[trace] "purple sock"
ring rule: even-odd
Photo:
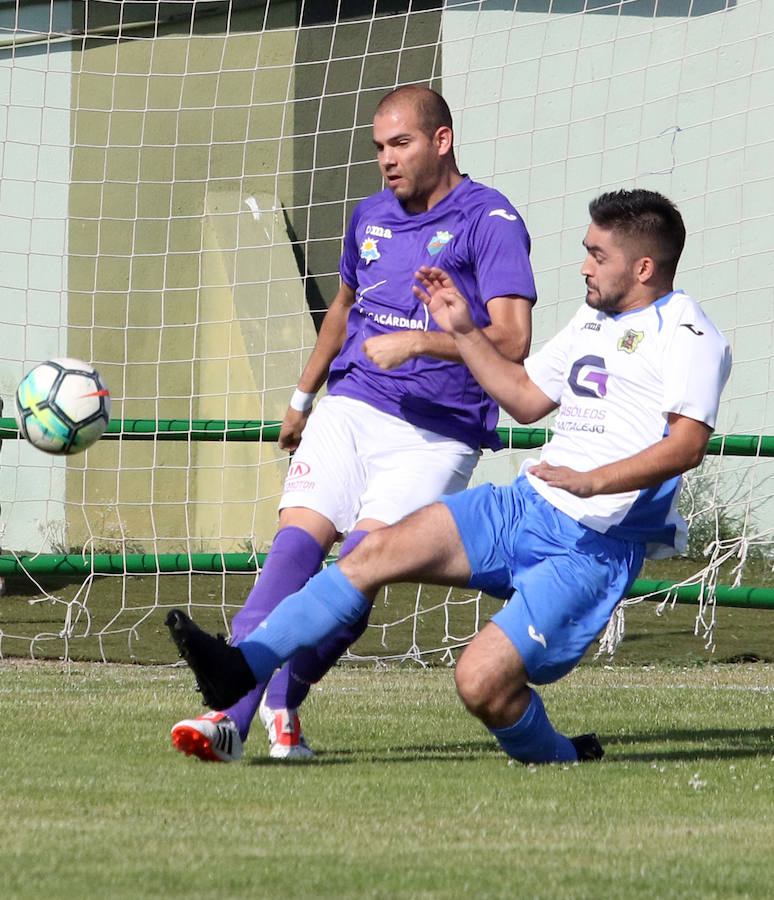
[[[367,612],[355,625],[345,627],[318,646],[300,651],[294,655],[282,669],[273,676],[266,691],[266,702],[269,707],[275,709],[297,709],[308,695],[311,685],[319,681],[337,661],[343,652],[361,636],[367,626],[369,615]],[[357,530],[350,533],[341,547],[339,558],[343,557],[353,550],[369,532],[364,530]]]
[[[278,531],[259,575],[243,607],[232,620],[232,643],[236,643],[253,631],[284,598],[300,589],[318,570],[324,556],[324,550],[309,533],[295,526],[288,526]],[[236,724],[242,740],[246,739],[266,684],[259,684],[226,712]]]

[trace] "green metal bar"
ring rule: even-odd
[[[125,419],[111,421],[101,440],[116,440],[120,438],[132,440],[186,441],[190,440],[207,441],[278,441],[281,422],[253,420],[171,420]],[[0,439],[15,439],[21,437],[14,418],[0,418]]]
[[[505,447],[509,449],[530,449],[539,447],[546,443],[551,436],[551,431],[546,428],[497,428],[496,430]]]
[[[759,435],[719,435],[710,439],[707,451],[708,455],[767,457],[774,456],[774,437]]]
[[[102,440],[115,440],[120,438],[134,440],[185,441],[189,440],[210,441],[277,441],[281,423],[273,421],[247,420],[173,420],[125,419],[111,421]],[[761,435],[721,435],[711,438],[707,451],[709,455],[774,457],[774,437]],[[529,449],[541,446],[551,437],[551,431],[546,428],[517,428],[498,428],[497,431],[506,447],[513,449]],[[0,418],[0,439],[16,439],[20,437],[15,420],[9,417]]]
[[[23,576],[27,574],[85,578],[91,574],[102,575],[181,573],[192,571],[199,573],[254,573],[264,562],[266,554],[230,553],[196,553],[192,554],[98,554],[91,556],[42,554],[17,558],[7,555],[0,556],[0,576]],[[746,608],[774,609],[774,589],[720,586],[715,589],[718,606]],[[700,585],[675,586],[673,582],[637,579],[627,595],[632,598],[645,597],[660,602],[670,594],[675,595],[677,603],[690,603],[698,601]]]
[[[715,590],[717,606],[762,609],[774,609],[774,589],[755,587],[732,587],[724,585],[718,585]],[[674,584],[669,582],[644,579],[636,579],[627,596],[632,598],[648,596],[652,600],[659,602],[676,593],[676,603],[694,603],[698,601],[701,588],[698,584],[685,585],[675,588]]]
[[[32,574],[84,578],[91,574],[99,575],[177,573],[193,571],[198,573],[255,572],[263,564],[266,554],[231,553],[196,553],[192,554],[99,554],[83,556],[79,554],[44,554],[15,557],[7,555],[0,556],[0,576]]]

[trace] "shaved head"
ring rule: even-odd
[[[397,110],[412,109],[416,115],[418,124],[421,129],[428,137],[433,137],[439,127],[452,128],[452,117],[448,105],[442,96],[436,92],[421,85],[414,84],[400,87],[389,93],[381,100],[376,109],[375,115],[387,115]]]

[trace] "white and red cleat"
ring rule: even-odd
[[[174,725],[171,731],[172,742],[177,750],[189,756],[194,755],[203,761],[232,762],[240,759],[243,752],[243,744],[235,723],[224,712],[214,711],[192,719],[185,719]]]
[[[296,709],[272,709],[267,706],[263,697],[259,706],[259,716],[268,734],[270,747],[269,756],[276,759],[302,759],[314,757],[314,753],[307,743],[302,732],[298,715]]]

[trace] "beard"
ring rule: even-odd
[[[620,312],[622,301],[626,297],[628,292],[620,289],[609,291],[603,294],[597,289],[592,290],[587,283],[587,291],[585,301],[590,307],[600,312],[610,315]]]

